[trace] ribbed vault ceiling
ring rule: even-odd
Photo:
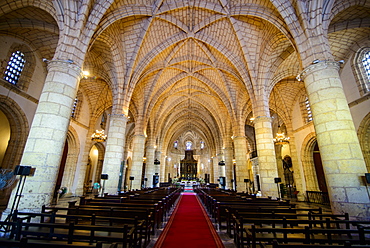
[[[285,9],[280,13],[273,1],[233,1],[221,0],[191,1],[115,0],[105,13],[94,33],[84,60],[83,69],[89,71],[91,76],[81,80],[80,90],[86,94],[92,117],[97,118],[102,112],[102,106],[113,106],[114,111],[122,111],[130,116],[135,125],[132,134],[145,133],[153,139],[169,144],[182,135],[197,135],[207,143],[213,153],[225,144],[224,138],[233,135],[244,135],[244,125],[253,114],[256,106],[261,99],[267,99],[272,110],[278,112],[286,124],[291,121],[292,107],[299,97],[305,94],[303,83],[296,81],[295,76],[302,70],[297,49],[297,45],[293,38],[292,32],[284,22]],[[38,5],[33,7],[26,4],[22,7],[7,10],[0,15],[0,34],[14,36],[27,42],[45,58],[52,59],[59,40],[58,33],[64,26],[60,24],[61,17],[52,1],[38,1]],[[368,8],[356,5],[350,6],[333,0],[331,15],[325,15],[323,19],[332,20],[326,26],[330,48],[336,60],[347,59],[347,54],[358,42],[369,37],[370,12]],[[88,1],[88,8],[93,8],[94,1]],[[295,1],[291,1],[294,9],[298,11]],[[113,94],[104,94],[109,89]],[[103,96],[99,101],[96,96]]]

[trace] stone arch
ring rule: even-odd
[[[61,186],[66,187],[67,187],[68,191],[68,193],[71,193],[70,190],[72,188],[75,177],[75,173],[77,169],[77,165],[78,157],[80,149],[80,145],[78,135],[75,129],[70,126],[68,131],[67,134],[66,142],[68,143],[68,150],[65,169],[64,170]]]
[[[316,171],[312,154],[313,154],[314,148],[317,142],[315,133],[309,133],[311,134],[307,135],[303,142],[302,146],[301,155],[302,164],[303,168],[304,178],[306,185],[306,190],[311,191],[319,191],[318,181],[317,180]]]
[[[15,166],[20,164],[23,151],[25,146],[29,131],[29,124],[27,118],[25,114],[19,105],[13,100],[6,96],[0,95],[0,110],[4,113],[7,118],[9,122],[11,135],[8,144],[1,167],[7,169],[13,169]]]
[[[7,119],[8,119],[10,131],[10,136],[6,150],[0,168],[13,170],[15,166],[20,164],[22,156],[28,135],[29,131],[29,126],[27,118],[23,111],[15,101],[11,99],[6,96],[0,95],[0,111],[2,111]],[[0,190],[0,204],[4,206],[8,204],[9,198],[12,191],[16,184],[12,184],[14,185],[4,190]]]
[[[360,124],[358,131],[358,136],[360,144],[364,158],[366,164],[367,170],[367,172],[370,172],[370,113],[368,113],[365,117]]]
[[[100,181],[102,172],[103,165],[105,153],[105,147],[102,142],[98,142],[94,144],[98,151],[98,162],[97,164],[95,178],[92,180],[95,180],[95,182]]]

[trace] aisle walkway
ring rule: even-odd
[[[172,247],[180,248],[184,247],[201,248],[223,248],[225,247],[213,226],[200,202],[194,193],[183,193],[172,215],[163,231],[154,246],[154,248],[174,248]]]

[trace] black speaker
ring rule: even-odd
[[[370,173],[365,173],[366,182],[369,184],[370,184]]]
[[[103,180],[107,180],[108,178],[108,174],[101,174],[101,179]]]
[[[147,181],[148,179],[149,178],[144,178],[144,181]]]
[[[247,183],[251,180],[249,179],[244,179],[244,182]]]
[[[281,178],[274,178],[275,183],[277,183],[281,182]]]
[[[135,177],[131,176],[130,175],[129,180],[134,180],[134,178]]]
[[[30,175],[31,170],[31,166],[25,166],[17,165],[14,170],[14,175],[19,175],[26,176]]]
[[[153,175],[153,184],[155,184],[159,183],[159,176],[157,175]],[[157,173],[156,172],[156,174],[157,174]]]

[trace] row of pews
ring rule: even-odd
[[[228,191],[218,189],[202,188],[194,189],[210,215],[221,230],[225,230],[238,248],[247,247],[253,248],[262,247],[284,248],[313,247],[345,247],[370,248],[370,221],[362,220],[350,220],[348,213],[340,214],[333,214],[323,213],[322,208],[302,208],[291,202],[268,198],[258,198],[254,196]]]
[[[152,237],[161,226],[181,193],[181,189],[173,188],[157,188],[127,192],[117,195],[105,195],[101,197],[97,196],[91,198],[85,197],[80,197],[80,202],[74,201],[69,202],[67,207],[60,207],[42,206],[40,213],[14,211],[11,221],[4,222],[0,222],[0,225],[5,226],[9,232],[8,237],[0,239],[0,247],[44,247],[57,246],[64,247],[86,247],[109,248],[123,247],[124,248],[136,248],[146,247],[149,243]]]

